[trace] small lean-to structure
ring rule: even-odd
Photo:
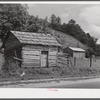
[[[73,47],[68,47],[63,50],[65,51],[63,52],[68,53],[69,57],[78,58],[85,58],[85,50],[81,48]]]
[[[15,61],[15,64],[20,65],[20,67],[47,67],[56,66],[57,56],[58,52],[58,48],[61,47],[61,46],[54,37],[49,34],[38,33],[30,32],[11,31],[9,31],[4,43],[5,53],[7,60],[10,60],[10,63]]]

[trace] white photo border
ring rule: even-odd
[[[49,91],[48,88],[0,88],[0,98],[24,98],[28,99],[26,98],[42,98],[40,99],[45,98],[100,98],[100,89],[65,89],[65,88],[63,89],[55,88],[59,91]],[[11,4],[15,3],[13,4],[21,3],[23,4],[28,3],[33,4],[31,3],[36,4],[100,4],[100,1],[0,1],[0,3],[6,4],[7,3],[13,3]]]

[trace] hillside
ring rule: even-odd
[[[79,41],[73,37],[62,32],[54,30],[55,29],[50,29],[49,27],[48,31],[51,35],[55,37],[60,44],[61,44],[63,49],[69,46],[75,47],[79,47],[85,49],[89,48],[87,46],[83,44]]]

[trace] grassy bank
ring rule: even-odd
[[[100,69],[90,68],[82,68],[68,67],[57,67],[43,68],[36,68],[32,67],[34,68],[26,68],[24,69],[25,75],[23,76],[19,76],[21,75],[15,74],[11,75],[10,73],[2,74],[0,76],[0,81],[10,81],[23,80],[38,79],[46,79],[59,78],[63,78],[76,77],[91,76],[93,76],[100,75]]]

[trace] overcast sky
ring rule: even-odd
[[[50,14],[55,14],[56,16],[60,16],[62,20],[62,22],[69,23],[67,22],[71,19],[73,19],[77,22],[75,23],[78,23],[85,32],[88,32],[93,36],[97,38],[100,38],[100,4],[93,4],[95,5],[91,4],[90,5],[88,4],[28,4],[29,9],[28,10],[29,14],[36,16],[37,15],[41,18],[46,18],[44,17],[48,16],[48,18],[52,15]],[[97,42],[100,43],[100,40]]]

